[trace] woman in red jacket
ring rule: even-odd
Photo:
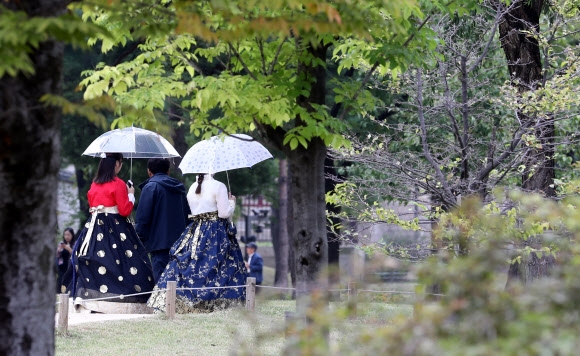
[[[75,307],[97,312],[126,313],[144,312],[147,308],[144,304],[150,295],[144,294],[128,297],[127,295],[147,292],[151,291],[154,285],[151,266],[145,249],[138,237],[132,224],[128,218],[134,206],[134,188],[117,177],[122,165],[123,156],[119,153],[102,154],[97,173],[87,194],[91,217],[81,232],[74,247],[71,268],[67,271],[68,279],[63,279],[63,283],[71,282],[66,286],[74,300]]]

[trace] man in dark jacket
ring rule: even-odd
[[[263,259],[256,251],[258,247],[255,242],[251,242],[246,245],[246,251],[248,255],[248,260],[245,264],[249,274],[249,277],[256,277],[256,284],[259,285],[263,282]]]
[[[166,159],[154,158],[149,160],[147,164],[149,179],[140,185],[141,193],[136,212],[136,230],[146,249],[150,253],[155,283],[159,279],[169,260],[169,250],[185,229],[187,225],[190,209],[187,200],[185,186],[178,180],[169,176],[170,162]]]

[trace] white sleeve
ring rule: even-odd
[[[128,200],[134,204],[135,202],[135,197],[133,193],[128,193]]]
[[[221,218],[229,218],[232,216],[235,209],[235,201],[228,199],[228,194],[226,186],[222,184],[220,184],[216,193],[216,197],[218,212],[218,216]]]

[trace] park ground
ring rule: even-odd
[[[207,314],[198,314],[176,315],[175,319],[169,320],[163,315],[120,320],[106,320],[70,325],[67,334],[56,333],[56,355],[122,355],[127,356],[138,355],[278,355],[282,353],[286,339],[285,328],[285,311],[295,310],[295,300],[258,300],[254,314],[250,314],[242,309],[230,309]],[[374,303],[366,303],[359,306],[359,312],[356,318],[338,324],[330,331],[331,349],[337,350],[350,343],[352,334],[360,332],[364,328],[372,328],[378,325],[387,325],[393,320],[400,317],[407,318],[412,314],[412,306],[404,304]],[[339,303],[331,303],[330,310],[340,307]]]
[[[290,300],[270,299],[267,292],[257,296],[255,312],[249,313],[243,309],[232,309],[205,314],[176,315],[175,319],[170,320],[163,314],[138,315],[134,314],[87,314],[70,312],[68,332],[56,332],[56,356],[71,355],[161,355],[278,355],[282,353],[287,338],[286,331],[285,312],[296,310],[296,301]],[[412,313],[412,305],[405,300],[374,298],[358,304],[358,312],[355,319],[341,320],[330,332],[331,348],[339,349],[348,343],[354,333],[360,332],[362,328],[370,328],[387,325],[396,318],[408,318]],[[331,312],[345,307],[346,296],[342,296],[340,300],[330,303]],[[265,268],[265,282],[273,282],[273,269]],[[398,285],[399,289],[412,289],[412,283]]]

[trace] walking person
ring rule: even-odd
[[[57,293],[65,293],[66,288],[62,289],[62,283],[63,277],[68,267],[73,248],[75,241],[75,235],[74,231],[71,227],[67,227],[63,233],[63,239],[59,243],[57,247],[56,254],[57,278]]]
[[[126,185],[117,175],[123,166],[123,156],[119,152],[102,154],[96,175],[87,194],[91,216],[79,235],[78,240],[73,249],[73,255],[63,283],[71,280],[67,287],[74,300],[76,311],[88,311],[106,313],[142,313],[151,310],[144,305],[150,294],[130,295],[151,291],[154,285],[151,266],[145,249],[138,237],[132,224],[128,218],[135,202],[134,189],[131,184]]]
[[[178,180],[169,176],[170,164],[169,160],[162,158],[153,158],[148,160],[147,167],[149,178],[139,186],[142,190],[136,212],[136,231],[151,259],[154,282],[156,283],[169,261],[169,252],[171,247],[180,236],[188,223],[188,217],[190,210],[187,199],[185,186]]]
[[[232,217],[235,207],[235,197],[228,193],[226,186],[208,174],[199,174],[195,183],[190,187],[187,197],[192,214],[191,222],[180,237],[171,248],[169,264],[159,279],[147,304],[159,311],[164,311],[166,303],[165,291],[168,281],[177,281],[177,288],[202,288],[221,287],[216,289],[207,289],[177,290],[176,313],[207,312],[243,304],[245,300],[245,287],[233,287],[245,285],[247,273],[241,251],[235,235],[235,227],[228,219]],[[222,288],[231,286],[234,288]]]

